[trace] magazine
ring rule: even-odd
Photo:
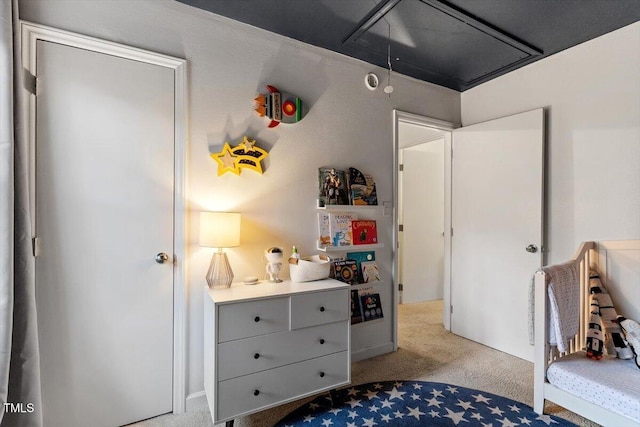
[[[381,281],[379,271],[377,265],[375,261],[366,261],[361,263],[361,276],[360,276],[362,283],[368,283],[377,281]]]
[[[349,199],[347,189],[347,183],[346,172],[335,168],[325,167],[320,167],[318,174],[319,180],[318,185],[319,191],[318,195],[319,207],[324,207],[328,205],[349,205]]]
[[[353,245],[374,244],[378,243],[377,234],[377,224],[375,220],[354,220],[351,222],[352,232],[352,237]]]
[[[362,262],[375,261],[375,251],[361,251],[357,252],[347,252],[345,258],[355,260],[357,264],[358,275],[362,284],[363,279],[361,266]]]
[[[366,321],[383,318],[383,314],[381,305],[380,296],[379,294],[370,294],[361,296],[361,305],[363,316],[363,320]]]
[[[352,239],[351,222],[357,219],[357,214],[353,213],[337,213],[331,212],[329,215],[329,222],[331,241],[332,246],[351,246],[353,241]]]
[[[355,168],[351,167],[348,170],[348,180],[349,195],[352,205],[377,205],[377,192],[375,183],[371,175],[365,174]]]

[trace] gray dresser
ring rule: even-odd
[[[284,282],[275,284],[263,282],[257,285],[234,284],[231,288],[211,290],[205,287],[204,348],[204,383],[209,406],[214,423],[228,422],[239,416],[246,415],[350,383],[350,309],[349,286],[336,280],[328,279],[305,283]]]

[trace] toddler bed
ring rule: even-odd
[[[609,294],[618,313],[630,319],[640,322],[640,240],[604,242],[586,242],[581,245],[573,260],[565,264],[543,268],[534,275],[534,339],[535,343],[534,364],[534,411],[543,414],[545,400],[552,402],[599,424],[614,427],[640,426],[640,370],[634,360],[623,360],[616,358],[615,354],[606,354],[599,360],[589,359],[584,349],[589,335],[593,333],[593,318],[591,332],[588,327],[591,315],[589,288],[590,284],[590,270],[597,271],[599,278]],[[551,275],[563,281],[563,274],[571,275],[570,280],[579,282],[577,293],[566,294],[553,287]],[[575,326],[565,320],[565,324],[558,326],[555,315],[564,316],[571,313]],[[636,345],[635,351],[640,353],[640,345]],[[549,293],[553,294],[550,301]]]

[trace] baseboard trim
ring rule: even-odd
[[[351,361],[355,362],[373,357],[384,354],[394,352],[394,346],[393,342],[389,342],[382,345],[377,346],[373,347],[369,347],[361,350],[351,352]]]
[[[199,392],[193,393],[188,395],[186,401],[186,412],[188,412],[196,410],[207,407],[208,403],[205,391],[204,390]]]

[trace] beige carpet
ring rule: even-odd
[[[533,367],[531,363],[459,337],[445,330],[442,324],[442,300],[423,303],[399,305],[399,351],[358,362],[352,364],[352,384],[359,384],[387,380],[416,380],[440,382],[476,389],[500,395],[533,406]],[[135,424],[136,427],[198,427],[213,426],[207,410],[201,410],[182,415],[168,415]],[[238,427],[270,427],[291,411],[312,398],[310,398],[237,419],[234,424]],[[581,426],[592,427],[597,425],[557,406],[547,403],[546,409],[547,413],[565,418]]]

